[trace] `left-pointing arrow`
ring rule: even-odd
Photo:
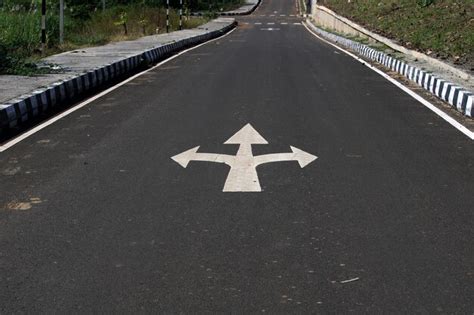
[[[179,154],[172,157],[170,158],[172,159],[179,164],[184,168],[186,168],[190,161],[194,159],[194,155],[195,155],[200,146],[197,146],[193,148]]]
[[[247,124],[224,143],[226,144],[238,144],[239,148],[236,155],[232,155],[211,153],[198,153],[199,146],[193,148],[172,157],[171,158],[185,169],[190,161],[203,161],[219,163],[224,163],[231,166],[223,189],[224,192],[262,192],[257,172],[257,166],[268,163],[287,161],[296,161],[302,169],[312,162],[318,157],[295,147],[290,146],[292,152],[280,153],[276,153],[254,156],[252,152],[252,144],[269,144],[250,124]]]
[[[209,162],[224,163],[231,166],[234,160],[234,156],[227,155],[223,154],[207,153],[199,153],[197,152],[200,147],[201,146],[197,146],[193,148],[172,157],[170,158],[179,164],[184,168],[186,168],[190,161],[204,161]]]

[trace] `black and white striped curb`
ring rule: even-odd
[[[248,15],[254,12],[261,2],[261,0],[259,0],[254,4],[244,6],[239,9],[231,11],[221,12],[217,12],[218,15],[223,16],[233,16]],[[193,12],[189,14],[192,16],[202,16],[206,15],[206,13],[200,12]]]
[[[447,102],[468,117],[473,117],[474,113],[473,109],[474,97],[473,93],[462,87],[438,77],[428,72],[408,64],[402,61],[370,47],[343,37],[323,30],[315,26],[308,20],[307,25],[315,32],[324,37],[334,42],[342,45],[350,49],[367,58],[377,62],[406,77],[434,95]]]
[[[128,74],[142,66],[152,64],[164,59],[169,56],[186,48],[191,47],[222,35],[228,32],[236,26],[236,21],[218,30],[176,41],[172,43],[163,45],[117,62],[98,68],[53,84],[43,89],[34,91],[30,94],[0,105],[0,133],[10,128],[13,128],[31,120],[47,110],[57,108],[91,90],[99,87],[115,79]]]

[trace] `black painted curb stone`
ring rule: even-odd
[[[221,36],[233,29],[238,23],[234,21],[220,29],[180,40],[154,48],[105,66],[93,69],[87,72],[53,84],[43,89],[33,91],[32,93],[19,99],[15,99],[6,104],[0,104],[0,135],[8,130],[22,125],[36,118],[41,114],[49,110],[63,107],[70,102],[76,100],[94,89],[100,88],[109,83],[115,80],[129,76],[142,67],[152,65],[157,62],[163,60],[169,56],[185,49]]]
[[[474,97],[473,93],[462,87],[434,75],[428,72],[399,60],[368,46],[326,31],[319,28],[312,24],[308,19],[306,25],[319,35],[333,42],[348,48],[369,59],[375,61],[392,70],[404,76],[429,92],[448,103],[458,111],[469,117],[474,117]]]
[[[243,11],[238,11],[238,10],[223,12],[218,12],[217,14],[221,16],[239,16],[248,15],[254,12],[259,5],[260,5],[262,0],[258,0],[249,10]],[[194,12],[189,15],[194,16],[203,16],[206,14],[202,12]]]

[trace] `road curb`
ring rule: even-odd
[[[410,65],[402,61],[370,47],[338,35],[325,31],[315,26],[310,20],[305,20],[308,27],[319,35],[329,40],[352,50],[359,54],[388,68],[404,76],[426,90],[449,104],[464,115],[472,118],[474,114],[473,108],[474,104],[474,94],[463,87],[450,82],[421,69]]]
[[[43,89],[35,90],[29,94],[13,100],[6,104],[0,104],[0,134],[8,129],[17,127],[35,119],[41,114],[47,111],[60,108],[64,105],[79,98],[94,89],[100,88],[114,80],[131,75],[135,71],[142,67],[146,67],[158,62],[177,52],[210,40],[220,36],[228,32],[236,26],[238,22],[234,21],[220,29],[203,34],[183,39],[148,50],[134,56],[126,58],[102,67],[96,68],[76,76],[54,83]]]
[[[242,12],[235,12],[231,11],[225,12],[220,13],[220,15],[225,16],[248,15],[254,12],[261,3],[261,0],[258,0],[256,4],[252,6],[252,7],[250,10]]]
[[[254,12],[261,3],[262,0],[258,0],[249,10],[238,12],[235,9],[234,11],[220,12],[217,14],[220,16],[239,16],[248,15]],[[202,12],[201,12],[194,12],[189,14],[192,16],[202,16],[206,14]]]

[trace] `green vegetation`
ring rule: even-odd
[[[112,41],[129,40],[143,36],[166,32],[166,0],[106,0],[106,6],[104,11],[100,0],[66,0],[65,19],[65,34],[64,43],[59,44],[59,0],[47,0],[47,45],[45,51],[41,52],[41,25],[40,0],[0,0],[0,74],[16,74],[29,75],[41,72],[35,65],[35,61],[42,57],[53,54],[82,47],[101,45]],[[216,10],[227,10],[240,5],[243,0],[184,0],[185,6],[183,21],[183,28],[192,28],[204,23],[214,16]],[[171,31],[178,29],[179,21],[179,0],[171,0],[170,21]],[[188,12],[202,9],[211,10],[205,17],[195,17],[189,16]]]
[[[474,0],[349,0],[320,0],[319,3],[350,19],[355,21],[374,31],[387,37],[395,39],[406,47],[418,50],[441,59],[447,59],[456,64],[462,65],[467,69],[474,71]]]

